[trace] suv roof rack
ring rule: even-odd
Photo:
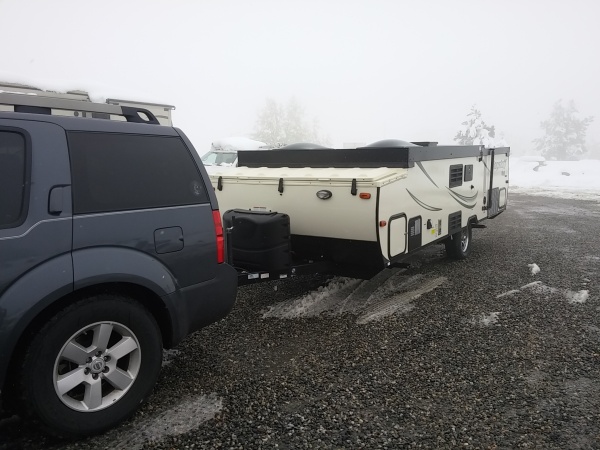
[[[0,111],[19,112],[96,118],[118,120],[132,122],[172,126],[171,111],[176,108],[171,105],[132,101],[130,100],[107,99],[105,103],[96,103],[92,101],[86,91],[77,90],[60,93],[42,90],[34,87],[18,84],[0,82]]]

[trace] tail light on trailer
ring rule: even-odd
[[[221,217],[219,210],[213,210],[213,218],[216,235],[217,245],[217,261],[220,265],[220,263],[224,263],[225,259],[225,254],[224,239],[223,228],[222,224]]]

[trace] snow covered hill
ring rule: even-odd
[[[510,192],[566,198],[600,200],[600,160],[564,161],[545,161],[540,157],[510,157]]]

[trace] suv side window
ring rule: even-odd
[[[209,200],[203,180],[188,149],[179,137],[109,133],[81,132],[68,132],[68,138],[71,161],[74,213],[81,214],[187,205],[205,203]]]
[[[24,217],[25,207],[24,209],[27,176],[26,175],[26,146],[24,136],[20,133],[8,131],[0,131],[0,228],[9,228],[20,225]]]

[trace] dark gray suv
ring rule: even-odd
[[[0,390],[4,409],[36,418],[54,433],[75,436],[101,432],[129,417],[152,390],[161,367],[162,349],[173,347],[187,335],[226,316],[234,304],[237,285],[237,272],[225,262],[224,238],[217,202],[204,167],[189,141],[179,129],[159,125],[147,110],[141,116],[123,106],[123,116],[138,123],[110,120],[102,113],[87,114],[104,119],[47,115],[51,107],[24,105],[14,107],[14,112],[0,112]]]

